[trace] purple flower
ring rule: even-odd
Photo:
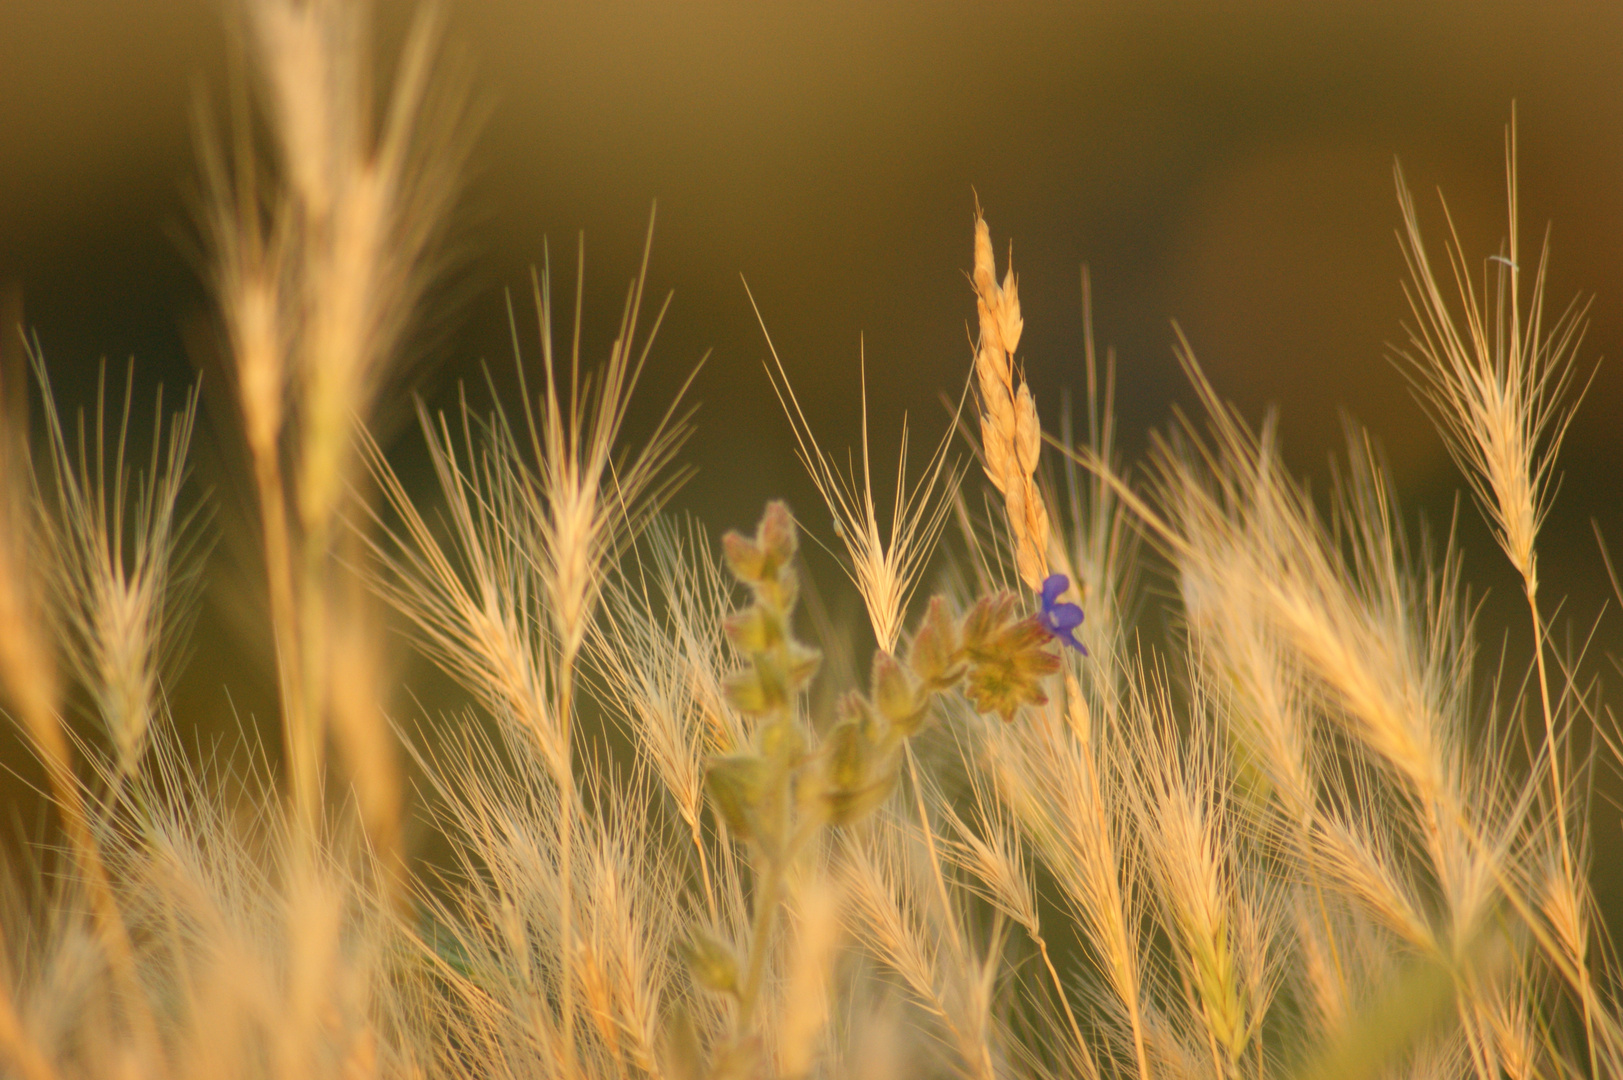
[[[1074,649],[1082,655],[1088,655],[1086,648],[1075,638],[1073,631],[1083,622],[1084,614],[1080,606],[1072,603],[1059,603],[1059,598],[1069,587],[1068,576],[1061,574],[1052,574],[1044,580],[1041,591],[1041,611],[1037,618],[1039,624],[1053,636]]]

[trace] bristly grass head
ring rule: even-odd
[[[686,475],[686,469],[668,468],[687,433],[685,416],[677,415],[680,391],[646,444],[632,455],[616,457],[614,447],[633,387],[651,346],[652,330],[635,354],[632,345],[646,272],[647,254],[627,298],[618,335],[604,368],[582,380],[580,370],[580,302],[578,293],[568,389],[561,391],[553,359],[549,276],[545,268],[535,279],[546,376],[538,407],[525,405],[527,448],[500,408],[489,418],[477,417],[465,397],[460,404],[460,431],[419,404],[419,415],[453,535],[445,539],[434,529],[373,441],[363,444],[368,464],[399,524],[386,543],[375,543],[381,592],[418,627],[420,646],[495,711],[535,730],[560,763],[565,754],[567,724],[541,706],[569,669],[586,635],[609,563]]]
[[[672,398],[671,404],[642,448],[633,455],[615,457],[615,446],[633,393],[671,298],[667,295],[639,347],[636,341],[654,225],[651,213],[641,266],[626,296],[618,333],[602,368],[582,379],[580,352],[584,243],[579,246],[574,328],[569,359],[567,396],[562,392],[554,353],[549,260],[533,281],[541,341],[545,383],[536,409],[525,390],[525,418],[535,470],[532,482],[524,486],[542,543],[539,556],[556,634],[565,655],[574,655],[582,642],[603,580],[599,570],[687,476],[687,469],[669,469],[688,434],[687,415],[676,413],[698,367]]]
[[[1534,663],[1544,723],[1543,769],[1548,773],[1551,806],[1572,805],[1571,776],[1564,762],[1571,721],[1559,719],[1552,697],[1546,653],[1546,626],[1538,602],[1537,536],[1553,497],[1551,478],[1555,458],[1582,391],[1569,400],[1575,355],[1584,335],[1587,303],[1571,302],[1546,332],[1543,306],[1550,244],[1546,235],[1525,314],[1520,285],[1515,111],[1505,139],[1509,234],[1503,253],[1491,257],[1494,285],[1491,301],[1486,279],[1479,300],[1451,217],[1446,248],[1462,311],[1463,329],[1435,280],[1422,241],[1413,202],[1398,168],[1396,179],[1406,229],[1401,239],[1412,282],[1405,287],[1416,324],[1408,329],[1410,348],[1395,350],[1462,472],[1466,475],[1484,515],[1522,583],[1534,635]],[[1592,988],[1586,956],[1567,951],[1577,995],[1583,1000],[1591,1073],[1596,1070]],[[1577,862],[1564,812],[1554,815],[1562,875],[1569,886],[1578,880]]]
[[[861,388],[862,464],[860,485],[853,465],[843,471],[823,452],[799,403],[751,293],[750,300],[767,341],[773,363],[765,367],[796,438],[797,453],[829,511],[849,561],[844,568],[862,596],[876,639],[884,650],[894,653],[919,576],[929,561],[946,520],[963,471],[957,462],[948,460],[952,424],[910,489],[906,476],[908,429],[903,419],[893,502],[890,509],[888,530],[881,530],[872,486],[865,376],[865,349],[861,358]]]
[[[1409,345],[1393,350],[1474,491],[1508,558],[1534,594],[1537,582],[1535,540],[1552,498],[1550,471],[1576,405],[1566,403],[1573,379],[1573,360],[1586,328],[1587,303],[1572,302],[1546,330],[1544,304],[1549,245],[1547,234],[1524,312],[1519,258],[1515,118],[1506,133],[1506,171],[1509,200],[1508,242],[1503,254],[1490,257],[1479,297],[1446,203],[1443,207],[1449,230],[1446,252],[1461,306],[1458,319],[1432,271],[1413,202],[1400,166],[1393,167],[1405,226],[1400,238],[1411,279],[1404,287],[1416,322],[1408,328]],[[1486,273],[1492,271],[1491,295]]]
[[[46,515],[57,607],[63,616],[68,662],[87,690],[115,748],[118,776],[131,775],[146,746],[151,721],[159,708],[161,666],[174,643],[171,623],[186,610],[174,586],[188,582],[184,567],[174,565],[186,542],[187,520],[176,512],[198,402],[195,388],[165,426],[160,392],[147,467],[132,469],[128,454],[134,365],[128,373],[117,431],[108,433],[105,370],[98,381],[93,448],[88,446],[82,416],[75,449],[69,444],[40,355],[30,355],[41,388],[56,516]]]

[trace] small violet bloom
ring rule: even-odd
[[[1059,603],[1059,598],[1069,587],[1069,578],[1062,574],[1052,574],[1044,580],[1041,591],[1041,611],[1037,618],[1039,624],[1053,636],[1074,649],[1082,655],[1088,655],[1086,648],[1075,638],[1073,631],[1083,622],[1084,614],[1080,606],[1072,603]]]

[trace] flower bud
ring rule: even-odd
[[[744,584],[753,584],[764,579],[768,572],[766,555],[757,543],[737,532],[730,531],[722,536],[724,556],[734,575]]]
[[[873,749],[871,736],[861,719],[853,718],[838,723],[829,733],[823,745],[824,759],[824,776],[830,790],[847,790],[861,787],[866,780],[867,763]]]
[[[725,556],[731,569],[741,582],[752,586],[771,585],[792,562],[798,547],[797,536],[792,516],[783,501],[774,501],[767,506],[753,539],[731,531],[722,537]]]
[[[779,499],[769,503],[758,526],[757,542],[768,558],[779,567],[787,565],[791,562],[798,548],[798,538],[793,518],[786,504]]]
[[[791,640],[789,644],[789,665],[785,677],[785,682],[790,692],[796,692],[806,687],[819,669],[822,657],[820,651]]]
[[[792,565],[785,565],[778,568],[774,573],[750,585],[758,603],[786,618],[797,602],[799,587],[798,575]]]
[[[1009,622],[1018,599],[1013,593],[1005,591],[981,597],[964,619],[962,630],[962,648],[970,654],[983,649],[999,630]]]

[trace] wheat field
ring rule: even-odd
[[[1086,274],[1082,381],[1062,411],[1040,406],[1025,375],[1020,280],[991,206],[940,226],[961,240],[969,339],[943,439],[875,461],[864,385],[850,389],[863,437],[853,449],[820,440],[759,307],[771,385],[820,506],[764,505],[754,531],[711,534],[681,504],[694,411],[686,387],[635,430],[627,421],[669,307],[650,268],[654,221],[606,351],[583,346],[584,252],[544,253],[512,315],[514,396],[470,385],[449,411],[413,397],[401,373],[447,260],[446,227],[464,194],[482,100],[426,7],[381,65],[362,6],[340,0],[246,0],[246,75],[199,124],[197,223],[224,361],[210,385],[137,402],[131,373],[106,372],[92,410],[61,412],[37,339],[0,394],[37,404],[31,430],[10,411],[0,444],[0,693],[49,784],[50,816],[0,892],[0,1073],[30,1080],[85,1078],[652,1077],[1507,1078],[1623,1075],[1618,969],[1593,886],[1598,777],[1621,749],[1609,705],[1540,575],[1540,534],[1559,486],[1561,442],[1591,376],[1585,301],[1547,295],[1549,249],[1520,235],[1515,116],[1505,129],[1503,242],[1487,252],[1425,228],[1401,169],[1395,175],[1409,310],[1395,313],[1393,355],[1459,467],[1462,514],[1480,514],[1519,587],[1515,627],[1486,624],[1456,540],[1412,532],[1374,434],[1350,425],[1332,491],[1315,493],[1285,467],[1275,420],[1253,426],[1214,389],[1189,341],[1178,354],[1199,408],[1171,418],[1137,461],[1119,449],[1113,357],[1096,355]],[[191,646],[201,569],[220,526],[197,495],[195,429],[204,408],[236,441],[221,476],[245,501],[276,686],[275,742],[199,761],[165,689]],[[413,410],[430,485],[406,476],[377,434],[381,416]],[[398,691],[402,653],[431,662],[459,704],[431,712]],[[842,626],[810,602],[819,588],[855,595],[866,625]],[[803,552],[813,541],[834,551],[846,578],[814,584]]]

